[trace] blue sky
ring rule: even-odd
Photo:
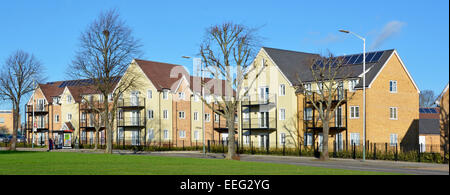
[[[358,53],[362,52],[362,41],[347,34],[339,33],[337,29],[347,29],[366,37],[368,51],[390,49],[396,48],[420,90],[431,89],[438,95],[449,80],[449,2],[445,0],[423,1],[359,1],[323,1],[255,0],[239,1],[231,0],[223,1],[201,0],[194,1],[170,0],[163,1],[111,0],[80,0],[76,1],[64,0],[51,0],[30,1],[20,0],[8,1],[0,2],[0,63],[4,63],[5,59],[15,50],[20,49],[34,54],[44,64],[49,81],[68,79],[65,71],[77,48],[79,35],[98,15],[102,11],[112,8],[117,8],[122,17],[133,30],[135,36],[141,40],[143,45],[144,59],[191,66],[192,62],[180,57],[184,55],[196,56],[206,28],[212,25],[230,21],[260,28],[259,35],[263,38],[261,45],[270,47],[307,52],[324,53],[328,50],[337,55]],[[10,104],[2,103],[0,109],[10,109]]]

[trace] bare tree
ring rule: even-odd
[[[120,18],[116,10],[110,10],[100,14],[98,18],[92,23],[88,27],[81,35],[80,42],[80,49],[77,53],[75,58],[69,68],[69,74],[78,78],[91,79],[94,86],[98,93],[102,95],[104,100],[103,105],[103,110],[100,115],[104,119],[106,131],[106,153],[112,153],[113,131],[113,126],[116,115],[118,98],[126,90],[136,85],[135,81],[136,77],[130,76],[123,78],[118,82],[119,78],[124,75],[130,62],[135,58],[139,57],[140,53],[140,42],[132,36],[132,31]],[[113,100],[111,105],[107,100],[110,93]]]
[[[343,57],[334,57],[331,53],[327,56],[322,56],[312,59],[310,65],[310,72],[312,76],[312,80],[308,82],[317,84],[317,90],[314,90],[310,84],[307,88],[307,83],[303,82],[302,78],[298,77],[300,88],[303,92],[304,97],[314,108],[317,113],[318,111],[318,121],[322,121],[322,131],[323,135],[322,144],[322,152],[320,156],[320,160],[328,160],[329,156],[328,147],[328,140],[331,120],[335,117],[335,109],[339,107],[347,100],[352,97],[343,98],[344,91],[343,84],[348,79],[351,73],[347,67],[343,65]]]
[[[207,74],[214,77],[214,83],[225,79],[225,86],[222,86],[222,82],[214,87],[214,92],[210,89],[210,94],[222,94],[218,97],[212,95],[214,102],[219,102],[214,107],[203,97],[201,99],[206,105],[216,113],[227,121],[228,127],[228,150],[227,159],[236,159],[235,132],[235,117],[240,106],[240,101],[249,92],[243,90],[243,83],[248,74],[256,70],[251,64],[256,52],[257,37],[254,30],[243,25],[230,23],[224,23],[222,24],[213,26],[207,29],[205,38],[200,48],[200,54],[205,65]],[[205,86],[206,82],[201,84]],[[255,75],[259,76],[260,72]]]
[[[20,105],[23,98],[28,94],[32,92],[35,88],[34,81],[42,81],[43,79],[42,74],[43,68],[40,62],[32,55],[20,50],[18,50],[11,55],[6,61],[1,70],[0,75],[0,97],[4,100],[10,101],[13,107],[13,136],[11,142],[10,150],[16,150],[16,146],[17,132],[20,125]]]
[[[431,90],[424,90],[423,92],[422,90],[419,96],[419,99],[420,107],[429,107],[433,106],[434,102],[436,98],[434,92]]]

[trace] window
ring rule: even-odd
[[[164,119],[168,119],[168,110],[163,110],[163,117]]]
[[[55,116],[55,122],[58,123],[59,121],[59,115],[57,113]]]
[[[204,115],[205,119],[206,122],[210,122],[210,114],[208,113]]]
[[[149,129],[148,131],[147,138],[148,136],[148,141],[151,142],[154,138],[154,129]]]
[[[397,93],[397,81],[393,80],[391,80],[390,83],[390,92],[393,93]]]
[[[67,116],[67,120],[70,121],[72,120],[72,114],[70,112]]]
[[[350,119],[355,119],[359,118],[360,114],[359,116],[359,106],[351,106],[350,109]]]
[[[214,120],[216,123],[219,122],[220,118],[219,114],[215,113],[214,114]]]
[[[281,108],[280,111],[280,120],[285,120],[286,118],[286,109],[285,108]]]
[[[280,93],[279,91],[280,95],[279,93],[280,96],[285,96],[285,92],[286,88],[285,89],[285,84],[281,84],[280,87]]]
[[[396,146],[398,143],[398,134],[390,134],[390,146]]]
[[[285,133],[281,133],[280,136],[280,142],[283,146],[286,142],[285,143],[286,140],[286,134]]]
[[[320,82],[316,85],[318,85],[318,90],[316,91],[320,94],[323,90],[323,86],[324,87],[322,82]]]
[[[211,95],[207,95],[205,99],[206,99],[207,104],[210,104],[211,103],[211,99],[212,99]]]
[[[196,130],[194,132],[194,140],[199,140],[199,132],[200,131]]]
[[[199,101],[199,97],[196,93],[194,96],[194,101],[197,102]]]
[[[179,118],[181,119],[185,119],[185,112],[184,111],[180,111],[179,114]]]
[[[72,103],[72,96],[71,95],[67,95],[67,103]]]
[[[349,87],[348,87],[350,92],[354,92],[355,90],[356,85],[359,83],[359,80],[355,79],[351,80],[349,82]]]
[[[148,90],[147,93],[147,97],[148,99],[152,99],[152,90]]]
[[[100,101],[101,103],[105,100],[104,99],[103,95],[98,95],[99,99],[99,103]]]
[[[185,93],[183,92],[179,92],[179,98],[180,100],[184,100],[185,98]]]
[[[360,134],[358,133],[350,133],[350,142],[351,146],[356,145],[354,146],[359,146],[360,144]]]
[[[194,112],[194,120],[197,121],[198,121],[198,112]]]
[[[398,119],[397,116],[398,118],[397,113],[397,108],[395,107],[390,107],[390,119],[393,120],[397,120]]]
[[[243,116],[243,121],[248,122],[249,120],[249,114],[248,109],[246,112],[244,109]]]
[[[304,112],[304,120],[310,121],[311,119],[312,121],[313,116],[313,112],[312,108],[306,108]]]
[[[250,136],[248,135],[243,135],[243,140],[245,145],[249,145],[250,143]]]
[[[308,92],[312,91],[311,90],[311,83],[307,83],[306,85],[305,83],[305,90]]]
[[[119,140],[123,140],[124,138],[124,131],[123,127],[119,127],[118,132]]]
[[[165,89],[163,92],[163,99],[166,100],[168,99],[168,93]]]
[[[153,119],[154,118],[154,114],[153,110],[148,110],[148,119]]]
[[[164,135],[164,139],[169,139],[169,131],[167,130],[165,130],[163,131]]]
[[[108,94],[108,100],[109,102],[113,102],[113,95],[112,94]]]
[[[179,137],[181,138],[185,138],[186,136],[186,134],[184,130],[180,130],[179,133]]]
[[[0,123],[5,123],[5,118],[4,117],[0,117]]]
[[[312,133],[305,133],[304,137],[305,141],[304,139],[304,145],[307,146],[312,146]]]

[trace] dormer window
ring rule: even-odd
[[[72,96],[71,95],[67,95],[67,103],[72,103]]]

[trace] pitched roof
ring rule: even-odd
[[[441,101],[445,93],[448,91],[449,87],[449,82],[441,93],[437,98],[435,101],[435,104],[439,106],[440,106]]]
[[[211,78],[204,78],[204,80],[206,83],[210,83],[210,81],[213,81],[211,87],[212,88],[206,89],[206,87],[204,91],[206,95],[213,94],[219,96],[223,96],[221,95],[226,94],[226,81],[221,79],[220,80]],[[190,76],[190,88],[193,92],[200,93],[201,93],[201,77],[194,76]],[[234,89],[233,91],[233,96],[237,95],[236,94],[236,92]],[[220,88],[222,89],[220,90],[216,90],[216,86]]]
[[[62,81],[48,82],[45,84],[39,84],[39,86],[49,103],[53,103],[53,97],[55,97],[59,96],[63,93],[65,88],[67,87],[71,93],[73,97],[76,102],[80,102],[81,100],[81,95],[90,94],[96,94],[100,93],[94,86],[92,80],[90,79],[80,79],[78,80],[68,80]],[[120,79],[120,77],[115,78],[116,84],[117,84]]]
[[[425,108],[419,108],[419,119],[440,119],[440,108],[438,107],[429,107]]]
[[[145,60],[135,59],[136,64],[139,66],[157,89],[157,90],[168,89],[174,89],[175,85],[182,77],[184,74],[188,79],[189,74],[184,67],[180,65],[170,64]]]
[[[289,81],[293,85],[299,85],[299,78],[304,82],[311,82],[315,80],[310,70],[310,66],[313,60],[318,58],[321,56],[318,54],[309,53],[279,49],[271,48],[267,47],[263,47],[264,50],[279,68]],[[368,71],[366,75],[366,87],[368,87],[371,82],[376,76],[386,62],[395,50],[391,49],[392,50],[377,51],[382,53],[378,61],[371,62],[366,62],[366,71]],[[348,64],[344,65],[346,71],[345,74],[346,76],[348,74],[350,78],[358,78],[363,72],[363,66],[362,62],[357,64]],[[362,81],[355,87],[358,88],[362,87]],[[350,55],[345,56],[352,56],[361,55],[363,54],[354,54]],[[337,78],[343,78],[344,75],[338,75]],[[344,56],[336,56],[339,57],[346,57]],[[368,55],[369,51],[365,54]]]
[[[440,123],[439,119],[419,119],[419,134],[440,134]]]

